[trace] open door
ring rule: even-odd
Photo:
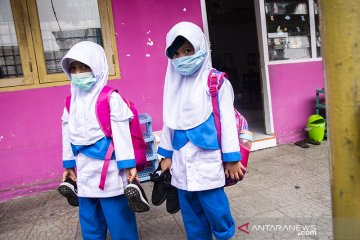
[[[211,47],[212,66],[227,73],[234,89],[235,99],[234,106],[248,120],[250,129],[254,134],[255,143],[254,148],[262,148],[276,145],[275,137],[273,136],[272,117],[270,115],[268,87],[266,83],[267,78],[262,47],[262,39],[258,39],[259,33],[263,32],[258,30],[260,24],[256,24],[260,20],[257,13],[259,5],[255,7],[254,0],[205,0],[206,14],[205,29],[205,34],[208,30]],[[261,141],[271,139],[272,144],[256,147],[256,141]]]

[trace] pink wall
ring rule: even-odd
[[[12,92],[4,92],[0,94],[0,107],[1,111],[0,116],[0,167],[1,171],[0,178],[0,200],[25,194],[29,194],[53,186],[59,179],[60,173],[62,169],[61,156],[61,117],[64,101],[64,97],[69,94],[69,87],[50,87],[52,88],[28,90]]]
[[[121,81],[111,81],[110,85],[116,87],[126,97],[134,101],[140,112],[148,112],[153,118],[153,130],[160,130],[162,127],[162,100],[164,79],[167,63],[164,53],[165,45],[165,38],[166,34],[175,23],[182,21],[190,21],[202,26],[200,1],[183,0],[179,1],[158,0],[138,1],[131,1],[123,0],[119,1],[113,0],[113,10],[121,76]]]
[[[277,142],[281,144],[295,141],[306,138],[306,133],[304,129],[306,126],[307,119],[310,115],[315,113],[315,104],[316,88],[324,88],[323,72],[322,61],[316,61],[318,62],[295,63],[289,64],[269,65],[269,74],[273,113],[273,118],[275,131]]]
[[[64,99],[69,93],[69,86],[38,89],[0,93],[0,167],[1,171],[0,178],[0,201],[18,196],[30,194],[56,187],[59,182],[62,171],[61,154],[61,117]],[[174,24],[180,21],[191,21],[202,26],[200,1],[184,0],[179,1],[153,0],[141,1],[113,0],[113,12],[121,75],[121,80],[110,81],[109,85],[118,88],[120,93],[134,102],[137,106],[140,113],[147,112],[153,117],[153,130],[160,130],[162,122],[162,97],[164,76],[167,62],[164,56],[165,40],[166,33]]]

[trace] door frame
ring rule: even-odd
[[[254,0],[254,4],[256,20],[257,32],[258,40],[259,56],[262,88],[264,117],[265,121],[265,128],[266,134],[274,134],[274,129],[273,116],[272,105],[270,84],[269,73],[269,62],[267,38],[267,31],[266,26],[265,11],[264,0]]]
[[[261,76],[262,94],[263,104],[264,118],[264,122],[266,134],[273,135],[274,133],[274,129],[273,116],[271,96],[268,66],[269,62],[268,59],[268,50],[267,41],[263,40],[268,38],[266,38],[266,30],[265,17],[264,0],[253,0],[254,2],[258,42],[259,56]],[[200,0],[203,26],[203,29],[206,36],[209,40],[209,31],[207,17],[206,5],[205,0]]]

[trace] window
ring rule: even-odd
[[[320,25],[319,2],[318,0],[314,0],[314,7],[315,21],[315,25],[316,43],[316,51],[317,57],[321,57],[321,44],[320,29]]]
[[[294,59],[305,59],[320,56],[311,48],[315,49],[315,35],[319,36],[316,40],[320,38],[319,32],[315,29],[319,29],[318,17],[316,20],[316,14],[315,10],[316,4],[313,0],[264,0],[265,7],[265,11],[267,31],[267,42],[269,57],[270,61]],[[319,47],[318,52],[320,52],[320,44]]]
[[[60,61],[69,49],[78,42],[85,40],[95,42],[103,46],[105,50],[109,66],[109,74],[110,78],[119,77],[119,70],[112,15],[111,4],[111,0],[0,0],[0,90],[22,89],[27,88],[47,86],[61,85],[69,81],[60,67]]]

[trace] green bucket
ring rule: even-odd
[[[314,114],[309,117],[307,123],[307,127],[309,138],[320,143],[324,138],[326,123],[325,119],[322,116]]]

